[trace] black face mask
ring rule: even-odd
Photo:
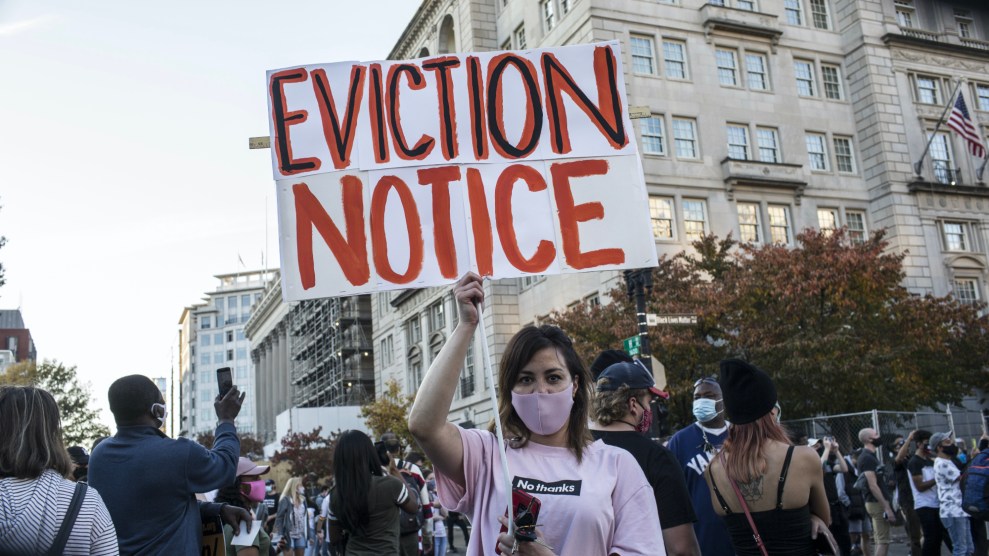
[[[954,445],[949,446],[942,446],[941,451],[946,455],[950,457],[954,457],[958,454],[959,450],[958,446]]]

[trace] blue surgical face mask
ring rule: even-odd
[[[708,422],[716,418],[721,413],[716,407],[717,402],[722,400],[714,400],[707,398],[701,398],[693,401],[693,414],[699,423],[703,423]]]

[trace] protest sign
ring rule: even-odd
[[[409,61],[353,62],[294,67],[268,72],[269,119],[273,173],[277,187],[283,294],[288,301],[450,283],[469,270],[497,278],[537,274],[644,267],[656,265],[645,184],[627,109],[619,43],[610,42],[518,52],[494,52],[439,56]]]

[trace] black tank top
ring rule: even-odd
[[[809,503],[800,508],[783,509],[783,494],[789,465],[794,447],[790,446],[785,457],[778,484],[776,507],[771,510],[751,512],[752,518],[760,534],[770,556],[816,556],[811,535],[811,525]],[[753,532],[744,513],[732,513],[711,475],[711,483],[720,505],[727,515],[723,517],[730,533],[737,556],[762,556],[753,536]]]

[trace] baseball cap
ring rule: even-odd
[[[67,450],[73,462],[77,465],[88,465],[89,459],[89,453],[83,446],[70,446]]]
[[[808,438],[807,441],[807,446],[814,446],[822,439],[814,438]]]
[[[647,389],[654,395],[664,398],[669,398],[668,394],[655,387],[655,381],[649,372],[639,363],[620,362],[611,365],[604,369],[598,378],[596,391],[614,391],[624,384],[630,389]],[[602,379],[607,379],[607,382],[602,382]]]
[[[271,466],[261,466],[257,465],[249,459],[245,457],[240,457],[239,459],[236,476],[255,475],[259,475],[266,474],[269,470]]]
[[[950,438],[951,434],[952,433],[938,432],[932,435],[929,441],[928,446],[931,452],[936,452],[939,445],[946,439]]]

